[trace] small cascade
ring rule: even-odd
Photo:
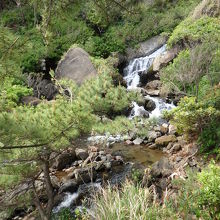
[[[149,69],[152,65],[155,58],[166,51],[166,45],[163,45],[163,46],[151,54],[147,56],[138,58],[135,59],[130,61],[128,66],[124,69],[124,80],[126,81],[128,90],[132,90],[137,89],[140,83],[140,76],[144,71],[148,71]],[[160,117],[162,113],[163,110],[169,110],[175,107],[173,104],[169,104],[164,102],[162,99],[149,96],[145,97],[148,98],[154,101],[156,105],[156,107],[150,114],[149,112],[145,110],[143,106],[139,106],[136,102],[132,102],[133,108],[129,117],[131,119],[137,116],[144,117]]]
[[[66,194],[62,202],[55,208],[54,208],[53,212],[56,213],[58,213],[61,209],[65,208],[70,207],[73,202],[78,198],[79,194],[78,192],[72,194],[70,193],[66,193]]]
[[[156,108],[150,113],[150,118],[155,117],[155,118],[159,118],[162,114],[163,111],[166,110],[170,110],[174,108],[176,106],[172,103],[170,104],[165,102],[161,99],[156,97],[147,96],[147,98],[151,99],[156,104]]]
[[[153,53],[148,56],[137,58],[133,60],[130,61],[128,66],[124,69],[124,78],[127,83],[127,88],[130,89],[136,89],[138,86],[140,82],[140,75],[143,71],[147,71],[151,66],[152,65],[155,58],[156,57],[161,54],[165,52],[166,48],[166,45],[164,45]]]
[[[133,106],[133,108],[129,117],[131,119],[137,116],[144,117],[149,117],[149,113],[145,110],[143,106],[139,106],[136,102],[132,102]]]

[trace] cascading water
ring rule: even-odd
[[[133,60],[130,61],[128,66],[124,69],[124,73],[125,77],[124,78],[127,83],[127,88],[130,89],[136,89],[138,86],[140,82],[140,75],[143,71],[147,71],[151,66],[152,65],[155,58],[156,57],[161,54],[165,52],[166,48],[166,45],[163,46],[148,56],[137,58]]]
[[[124,69],[124,80],[126,81],[128,90],[132,90],[137,89],[140,83],[140,75],[145,71],[149,70],[149,69],[153,63],[154,59],[159,55],[164,53],[166,49],[166,45],[163,45],[163,46],[148,56],[137,58],[133,60],[130,61],[128,66]],[[162,99],[149,96],[146,97],[148,98],[155,102],[156,106],[156,107],[150,114],[145,110],[143,106],[139,106],[136,102],[133,102],[133,108],[129,117],[131,119],[137,116],[144,116],[149,115],[151,119],[151,117],[160,117],[162,113],[162,111],[166,109],[169,110],[176,106],[172,105],[174,104],[169,104],[164,102]]]

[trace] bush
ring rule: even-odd
[[[190,135],[200,134],[206,126],[208,126],[211,121],[211,119],[213,119],[220,116],[220,111],[216,109],[212,106],[207,106],[206,102],[196,102],[196,98],[194,97],[186,97],[182,98],[177,108],[165,113],[165,117],[166,117],[171,120],[171,123],[175,124],[177,127],[179,133],[184,133]]]
[[[169,48],[177,44],[185,46],[192,46],[196,43],[202,42],[210,40],[210,36],[212,39],[219,39],[220,33],[220,21],[218,18],[214,18],[206,16],[194,21],[191,17],[190,17],[186,19],[177,26],[175,30],[174,30],[167,43]]]
[[[208,168],[204,170],[199,174],[198,173],[198,178],[199,182],[201,185],[200,191],[198,199],[198,203],[201,209],[206,209],[210,215],[212,219],[220,219],[220,171],[220,167],[212,163],[211,163]]]

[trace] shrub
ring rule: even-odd
[[[220,22],[218,18],[214,18],[205,16],[199,19],[194,21],[193,19],[189,17],[179,24],[173,32],[168,41],[168,46],[169,48],[177,44],[183,45],[186,46],[191,46],[198,42],[209,41],[211,36],[212,39],[219,39],[220,33]]]
[[[194,97],[185,97],[183,98],[182,98],[177,108],[165,113],[165,117],[171,119],[171,123],[175,124],[177,127],[179,133],[185,133],[189,135],[198,134],[200,134],[203,129],[207,126],[208,126],[212,118],[219,117],[220,113],[220,111],[216,109],[212,106],[207,106],[206,103],[202,102],[196,102],[196,98]]]
[[[199,183],[201,184],[200,191],[198,199],[198,203],[201,209],[206,209],[210,215],[212,219],[220,219],[220,172],[220,168],[219,166],[212,163],[211,163],[208,168],[202,171],[198,176]]]

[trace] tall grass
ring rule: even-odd
[[[133,220],[166,219],[170,219],[167,214],[169,213],[168,209],[163,209],[158,205],[153,203],[153,199],[151,194],[148,188],[143,188],[128,181],[123,185],[122,189],[116,188],[107,187],[106,189],[102,189],[101,194],[96,194],[94,201],[94,208],[93,206],[94,214],[94,218],[97,220]]]

